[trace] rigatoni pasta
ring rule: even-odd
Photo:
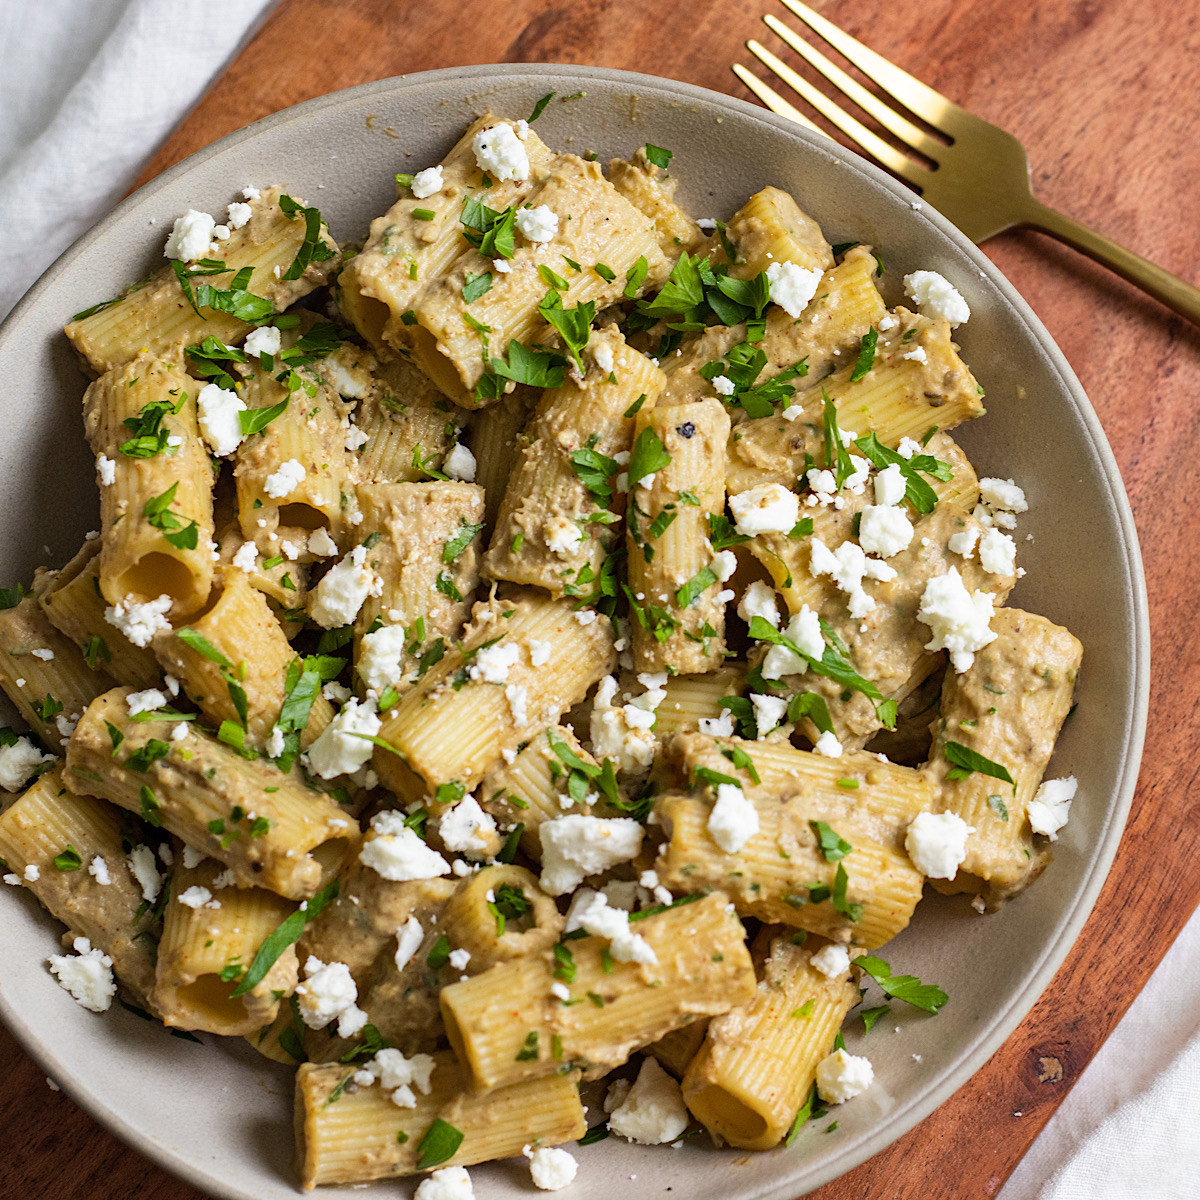
[[[67,326],[92,375],[83,408],[101,492],[102,528],[63,569],[0,592],[0,683],[31,732],[0,728],[0,788],[18,795],[0,816],[4,882],[29,887],[76,939],[49,967],[84,1006],[102,1012],[118,987],[169,1026],[237,1037],[296,1072],[295,1117],[301,1177],[306,1188],[446,1171],[421,1192],[470,1191],[465,1165],[523,1153],[539,1186],[574,1174],[561,1144],[586,1132],[580,1085],[610,1078],[590,1134],[678,1144],[693,1117],[723,1144],[754,1150],[791,1142],[818,1100],[842,1104],[871,1083],[871,1063],[843,1046],[842,1024],[872,977],[895,1002],[935,1013],[947,997],[874,954],[909,923],[927,882],[989,911],[1033,882],[1068,814],[1074,779],[1043,780],[1080,668],[1079,642],[1049,620],[1003,606],[1018,577],[1016,526],[1029,501],[1013,479],[979,477],[949,430],[983,413],[983,391],[957,345],[970,308],[948,279],[919,270],[897,280],[868,245],[832,244],[795,196],[767,185],[726,222],[690,216],[667,148],[646,144],[607,166],[545,144],[533,130],[552,93],[524,120],[481,115],[437,164],[408,163],[361,250],[344,261],[319,212],[279,190],[248,188],[222,221],[193,209],[174,222],[163,272]],[[282,311],[326,282],[312,309]]]

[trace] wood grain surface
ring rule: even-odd
[[[1133,503],[1148,577],[1155,664],[1144,766],[1130,821],[1109,880],[1083,935],[1041,1000],[985,1068],[929,1118],[874,1159],[812,1195],[823,1200],[972,1200],[993,1196],[1131,1002],[1200,898],[1200,812],[1192,788],[1200,730],[1200,653],[1193,597],[1200,558],[1200,333],[1100,268],[1038,235],[1017,232],[991,242],[985,249],[1037,312],[1074,366],[1111,441]],[[1194,130],[1200,127],[1200,9],[1177,0],[827,0],[823,13],[962,105],[1009,130],[1026,143],[1039,196],[1195,283],[1200,277],[1200,152]],[[601,65],[655,73],[752,99],[728,71],[729,62],[749,60],[742,41],[757,36],[797,67],[799,63],[758,20],[765,10],[787,15],[773,0],[717,0],[688,4],[644,0],[283,0],[254,39],[147,167],[143,180],[236,128],[291,104],[344,87],[397,74],[468,63],[542,61]],[[0,1162],[0,1196],[17,1200],[204,1200],[118,1142],[48,1085],[6,1032],[0,1031],[0,1128],[8,1151]]]

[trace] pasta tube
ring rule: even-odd
[[[73,788],[141,814],[232,869],[238,886],[262,886],[290,899],[308,899],[333,876],[358,836],[357,824],[324,794],[312,792],[294,777],[259,759],[249,760],[194,726],[182,740],[167,742],[154,735],[164,732],[159,721],[140,721],[128,711],[129,689],[114,689],[95,700],[84,714],[68,746],[67,761]]]
[[[91,383],[84,397],[84,421],[101,484],[101,525],[102,547],[99,576],[101,591],[110,604],[152,601],[164,595],[171,596],[173,616],[186,617],[206,601],[213,577],[212,467],[198,428],[195,401],[198,385],[178,367],[145,351]]]
[[[637,445],[662,449],[649,476],[631,480],[627,533],[629,588],[634,599],[633,658],[638,672],[700,673],[722,664],[724,657],[724,609],[727,598],[720,586],[727,574],[713,555],[708,538],[708,516],[724,512],[725,447],[730,431],[730,420],[721,402],[714,398],[683,406],[659,407],[638,416]],[[630,468],[636,470],[640,459],[635,455]]]
[[[500,964],[471,979],[444,987],[440,1004],[451,1046],[470,1073],[473,1089],[484,1090],[556,1073],[566,1064],[580,1067],[588,1078],[597,1077],[626,1061],[631,1053],[696,1018],[723,1012],[753,995],[754,975],[741,924],[720,892],[636,921],[636,931],[654,951],[655,964],[613,961],[603,939],[591,937],[566,942],[575,969],[571,997],[599,999],[576,1005],[564,1003],[550,992],[558,965],[550,952],[522,957]]]

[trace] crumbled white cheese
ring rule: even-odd
[[[918,346],[900,356],[904,360],[916,361],[922,363],[927,362],[927,355],[925,350],[922,346]]]
[[[537,829],[542,850],[541,886],[551,895],[561,895],[571,891],[581,883],[585,877],[605,871],[618,863],[634,859],[640,850],[644,830],[640,823],[630,818],[603,819],[584,815],[567,815],[541,824]]]
[[[611,758],[621,772],[630,773],[644,771],[653,761],[657,747],[657,739],[649,729],[640,725],[636,712],[631,712],[631,705],[612,704],[618,690],[616,677],[608,676],[601,680],[594,697],[589,730],[593,750],[598,759]],[[633,715],[633,723],[628,719]]]
[[[150,712],[166,706],[168,697],[158,688],[151,688],[129,694],[126,699],[128,711],[132,717],[144,712]]]
[[[769,300],[781,307],[793,318],[799,318],[816,293],[824,273],[818,268],[805,268],[791,262],[771,262],[766,271],[769,287]]]
[[[754,580],[747,588],[737,608],[738,615],[749,625],[755,616],[761,617],[777,629],[780,621],[776,593],[772,586],[761,580]]]
[[[111,885],[111,875],[106,860],[99,856],[93,856],[87,868],[89,873],[101,887]]]
[[[176,219],[164,249],[164,255],[169,258],[192,262],[208,255],[216,222],[210,214],[190,209],[184,215]]]
[[[1016,546],[1012,537],[994,528],[985,529],[979,544],[979,561],[984,570],[991,574],[1007,576],[1014,574]]]
[[[465,949],[459,948],[449,953],[448,960],[449,965],[454,969],[458,971],[464,970],[468,964],[471,958],[471,952]]]
[[[202,388],[197,397],[198,421],[202,435],[214,455],[221,457],[233,454],[244,439],[238,414],[248,407],[235,392],[221,388],[210,382]],[[255,330],[251,337],[261,331]]]
[[[904,500],[906,492],[906,481],[900,465],[893,463],[877,474],[874,483],[876,505],[898,505]]]
[[[716,392],[723,396],[731,396],[736,391],[734,382],[726,376],[722,374],[714,377],[711,382]]]
[[[510,125],[498,124],[478,132],[473,139],[473,149],[478,167],[498,182],[528,180],[530,173],[529,159],[524,146]]]
[[[974,661],[974,653],[994,640],[997,635],[990,630],[994,598],[991,594],[978,590],[969,594],[956,568],[951,568],[946,574],[930,580],[924,591],[917,618],[929,626],[933,636],[925,648],[931,650],[948,649],[955,670],[960,673],[968,669]]]
[[[787,708],[787,702],[785,698],[768,695],[751,694],[750,698],[755,719],[759,739],[778,726],[783,719]]]
[[[241,202],[233,202],[228,207],[228,225],[231,230],[238,230],[245,226],[251,219],[253,210],[249,204]]]
[[[105,620],[116,628],[136,647],[145,648],[157,634],[171,631],[171,625],[165,615],[172,606],[172,598],[168,595],[161,595],[157,599],[139,603],[130,595],[116,605],[105,608]]]
[[[1070,806],[1077,790],[1077,777],[1069,776],[1065,778],[1043,782],[1028,806],[1027,812],[1033,832],[1044,835],[1052,841],[1057,840],[1057,834],[1068,822]]]
[[[457,443],[446,455],[442,467],[443,472],[452,479],[468,482],[472,482],[476,479],[477,461],[471,450],[461,443]]]
[[[325,528],[318,528],[308,536],[307,548],[310,553],[319,557],[329,557],[338,553],[338,546]]]
[[[980,537],[981,530],[976,526],[972,526],[950,536],[947,541],[947,546],[950,551],[959,555],[965,559],[971,558],[974,552],[975,546]]]
[[[953,328],[964,323],[970,318],[970,311],[966,301],[953,285],[936,271],[918,271],[906,275],[903,280],[906,293],[916,304],[923,315],[933,318],[945,318]]]
[[[798,647],[802,653],[819,660],[823,657],[825,649],[824,637],[821,630],[819,614],[804,604],[799,612],[791,617],[783,635]],[[807,670],[807,661],[785,646],[772,645],[763,660],[762,671],[765,679],[778,679],[790,674],[804,674]]]
[[[980,498],[989,508],[1015,513],[1022,513],[1028,511],[1028,503],[1023,490],[1011,479],[1004,480],[992,477],[987,477],[979,480]]]
[[[608,341],[599,341],[594,344],[591,349],[593,359],[597,367],[603,375],[607,376],[615,370],[615,363],[613,346]]]
[[[558,1147],[542,1147],[529,1153],[531,1177],[533,1184],[540,1190],[559,1190],[569,1185],[575,1178],[578,1168],[578,1163],[570,1153]]]
[[[909,825],[905,838],[905,847],[916,868],[928,878],[953,879],[966,854],[968,836],[976,830],[954,813],[921,812]]]
[[[726,711],[716,718],[710,718],[702,717],[698,719],[699,732],[712,737],[732,737],[736,729],[732,713]]]
[[[817,971],[829,979],[844,975],[850,969],[850,960],[848,952],[844,946],[835,944],[828,944],[810,957],[810,964]]]
[[[362,638],[357,666],[358,673],[368,691],[379,695],[390,685],[396,684],[400,680],[408,638],[403,625],[389,625],[378,629]]]
[[[374,747],[371,741],[358,735],[376,735],[383,724],[376,710],[376,700],[370,698],[364,701],[351,698],[322,731],[306,752],[305,759],[311,772],[324,780],[356,771],[370,760]]]
[[[502,685],[508,679],[511,668],[520,660],[520,645],[512,641],[503,641],[492,645],[484,647],[478,651],[468,670],[469,677],[473,680]]]
[[[474,1200],[475,1193],[467,1169],[461,1166],[452,1166],[435,1170],[426,1178],[420,1182],[414,1194],[414,1200]]]
[[[799,516],[799,497],[778,483],[771,483],[745,491],[730,497],[729,502],[738,532],[747,536],[776,532],[789,532],[795,525]]]
[[[528,646],[531,667],[540,667],[549,661],[552,651],[552,646],[551,642],[535,639],[530,639]]]
[[[547,518],[543,524],[543,534],[548,550],[562,558],[568,558],[576,552],[582,543],[583,534],[576,522],[560,515],[554,515]]]
[[[559,219],[556,213],[547,206],[541,205],[536,207],[519,209],[515,217],[516,228],[529,242],[544,243],[551,241],[557,234],[559,229]]]
[[[492,260],[492,269],[499,274],[509,274],[512,270],[512,265],[506,260],[502,258],[497,258]]]
[[[403,971],[421,945],[424,937],[424,932],[418,919],[414,916],[410,916],[404,925],[398,928],[396,932],[397,945],[394,954],[394,960],[397,971]]]
[[[440,192],[445,187],[442,164],[438,164],[424,169],[414,174],[411,186],[412,195],[417,199],[425,199]]]
[[[116,985],[112,971],[112,959],[98,948],[93,948],[86,937],[75,937],[72,944],[76,955],[50,955],[48,961],[49,967],[59,983],[82,1007],[96,1013],[107,1012],[116,993]]]
[[[309,955],[304,965],[305,981],[297,984],[296,993],[300,1015],[305,1025],[312,1029],[322,1029],[335,1019],[339,1019],[339,1035],[353,1036],[342,1029],[345,1024],[354,1025],[361,1010],[357,1008],[357,987],[346,964],[341,962],[325,963],[314,955]]]
[[[843,542],[835,551],[830,551],[820,538],[812,537],[810,545],[810,570],[815,575],[828,574],[847,596],[849,613],[854,619],[862,618],[875,608],[876,602],[863,588],[864,578],[887,582],[896,577],[896,570],[880,560],[868,557],[862,547],[850,541]]]
[[[758,813],[754,804],[746,798],[741,788],[735,785],[722,783],[717,786],[716,801],[709,815],[707,828],[712,839],[727,853],[738,853],[753,836],[758,833],[760,825]]]
[[[453,852],[469,853],[473,852],[486,853],[493,842],[497,826],[494,818],[484,811],[473,796],[468,796],[448,810],[439,820],[438,830],[446,849]]]
[[[609,1130],[636,1143],[651,1145],[675,1141],[685,1130],[691,1118],[683,1099],[679,1084],[650,1056],[643,1060],[637,1079],[609,1118]]]
[[[36,882],[40,877],[40,868],[35,864],[30,863],[26,866],[23,872],[23,877],[26,882]]]
[[[95,464],[100,486],[110,486],[115,482],[116,466],[115,461],[104,454],[100,454],[97,458]]]
[[[127,862],[130,870],[141,890],[143,898],[152,904],[157,898],[162,887],[162,877],[157,869],[154,851],[148,845],[137,845],[128,853]]]
[[[528,724],[528,689],[523,685],[510,683],[505,685],[504,692],[510,708],[514,725],[520,728]]]
[[[897,505],[868,505],[861,511],[859,529],[859,543],[866,553],[888,558],[902,551],[910,544],[914,532],[912,524],[903,509]]]
[[[359,545],[327,572],[317,586],[310,601],[310,617],[323,628],[333,628],[352,623],[377,581],[377,577],[366,565],[367,549]]]
[[[212,901],[212,892],[206,887],[198,885],[192,885],[178,895],[177,902],[194,910],[202,907]]]
[[[806,472],[806,480],[811,490],[822,495],[833,495],[837,490],[836,476],[833,471],[826,469],[812,468]]]
[[[718,582],[725,582],[735,573],[737,566],[737,557],[731,550],[722,550],[715,554],[711,566],[712,571],[716,575]]]
[[[574,897],[568,913],[565,931],[569,933],[577,929],[582,929],[589,934],[609,940],[612,957],[619,962],[635,962],[647,965],[657,965],[658,959],[653,949],[643,937],[631,930],[628,911],[610,905],[605,894],[584,887]]]
[[[0,788],[13,792],[20,790],[34,772],[41,764],[55,761],[53,755],[43,753],[26,737],[18,737],[12,745],[0,745]]]
[[[255,571],[257,567],[257,546],[252,542],[244,542],[232,557],[231,564],[234,568],[247,573]]]
[[[281,331],[273,325],[264,325],[253,329],[243,342],[243,351],[249,355],[277,355],[280,351],[282,343]]]
[[[905,436],[901,439],[896,448],[898,454],[907,460],[920,453],[922,448],[919,442],[910,437]]]
[[[304,466],[296,459],[287,459],[275,471],[266,477],[263,486],[264,493],[269,497],[275,499],[282,499],[292,494],[306,477],[307,472]]]
[[[838,1049],[817,1065],[816,1080],[819,1097],[829,1104],[840,1104],[865,1091],[873,1081],[873,1069],[867,1057],[849,1055],[845,1049]]]
[[[395,881],[432,878],[449,874],[450,867],[443,857],[429,846],[410,828],[404,824],[404,815],[394,810],[386,810],[373,817],[370,824],[375,836],[364,839],[358,860],[375,871],[384,878]]]
[[[814,752],[827,758],[839,758],[843,752],[843,746],[832,731],[826,731],[821,733],[814,746]]]

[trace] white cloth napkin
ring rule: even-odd
[[[0,40],[6,62],[0,81],[0,318],[58,255],[120,199],[147,160],[254,31],[273,0],[0,0]],[[1200,915],[1191,924],[1007,1184],[998,1200],[1195,1200],[1200,1191]]]
[[[5,52],[0,75],[0,317],[4,316],[44,269],[121,198],[155,150],[221,72],[270,6],[272,0],[0,0],[0,44]]]
[[[1002,1189],[996,1200],[1194,1200],[1200,1196],[1200,912],[1194,915],[1143,990]]]

